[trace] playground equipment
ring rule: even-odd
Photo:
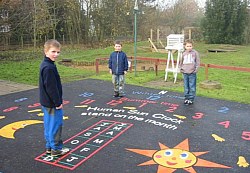
[[[156,45],[153,41],[153,29],[151,29],[150,32],[150,38],[148,38],[148,42],[149,40],[151,47],[150,45],[152,52],[155,52],[166,53],[166,49],[164,49],[165,47],[161,41],[160,38],[160,31],[158,28],[157,30]]]
[[[177,74],[180,73],[179,64],[180,58],[181,60],[182,53],[184,49],[183,47],[184,39],[184,35],[182,34],[169,34],[171,35],[167,36],[167,45],[165,48],[167,51],[168,49],[168,54],[167,63],[165,71],[165,81],[167,81],[168,76],[168,72],[172,72],[174,77],[174,83],[176,83],[177,78]],[[176,51],[177,51],[176,64],[175,66],[174,54],[173,56],[175,50]],[[171,62],[171,67],[170,65]]]

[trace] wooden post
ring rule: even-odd
[[[193,30],[189,29],[189,39],[193,38],[192,37],[192,31]]]
[[[99,74],[99,59],[97,58],[95,62],[96,70],[96,74]]]
[[[130,63],[131,62],[129,69],[130,69],[130,72],[132,72],[133,62],[133,57],[131,55],[130,59],[131,59]]]
[[[151,29],[150,32],[150,39],[153,40],[153,29]]]
[[[159,45],[160,39],[159,40],[160,31],[161,30],[157,29],[157,47]]]
[[[158,50],[150,38],[148,38],[149,41],[151,45],[151,49],[154,48],[155,52],[158,52]]]
[[[208,66],[210,65],[206,64],[205,65],[205,80],[208,80]]]
[[[155,71],[157,77],[158,75],[158,69],[159,59],[156,59],[155,62]]]

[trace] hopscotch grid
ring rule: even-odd
[[[70,153],[67,154],[63,156],[56,161],[55,160],[55,164],[66,157],[67,156],[81,147],[86,144],[93,139],[101,134],[105,131],[106,131],[110,128],[114,126],[114,124],[109,124],[111,125],[105,128],[107,129],[105,129],[102,131],[101,131],[92,137],[87,140],[83,143],[77,147],[71,150]],[[96,123],[96,126],[99,126],[97,125],[102,123]],[[65,146],[67,146],[67,144],[66,144],[68,141],[68,139],[66,143],[65,141]],[[77,139],[77,136],[76,137]]]
[[[91,144],[87,144],[85,145],[92,146],[98,148],[100,148],[100,146],[95,145]]]
[[[132,124],[128,124],[130,125],[121,132],[114,137],[106,143],[92,153],[87,157],[85,158],[87,159],[84,159],[77,164],[73,167],[72,166],[72,170],[73,170],[83,163],[84,162],[90,158],[98,152],[103,148],[106,146],[121,135],[123,133],[127,130],[132,126],[134,125]]]
[[[36,158],[35,159],[35,160],[44,162],[45,163],[51,164],[52,165],[59,166],[59,164],[57,164],[59,161],[63,159],[76,150],[82,146],[87,143],[93,138],[97,137],[98,135],[102,133],[102,131],[98,133],[91,138],[88,138],[90,139],[86,141],[79,146],[72,150],[67,154],[66,154],[58,159],[58,160],[56,159],[55,162],[50,162],[38,159],[43,156],[46,152],[43,153]],[[104,122],[106,122],[110,123],[110,124],[109,125],[110,128],[115,122],[116,121],[112,121],[102,120],[98,122],[86,129],[82,131],[76,135],[75,135],[64,142],[64,145],[66,145],[66,143],[72,139],[77,138],[77,136],[83,133],[96,126],[98,126],[98,124],[100,124]],[[57,158],[59,157],[55,157]],[[65,168],[64,166],[63,168]],[[111,123],[110,122],[113,122]]]
[[[72,153],[70,154],[72,155],[84,158],[87,158],[84,156]]]
[[[106,128],[95,135],[77,147],[70,151],[71,152],[61,157],[57,160],[55,160],[55,162],[50,162],[39,159],[41,158],[39,157],[44,158],[42,157],[45,153],[42,154],[35,158],[35,160],[39,161],[66,169],[73,170],[84,162],[90,158],[110,143],[117,138],[123,133],[130,128],[130,127],[134,125],[129,123],[124,123],[113,121],[105,120],[101,120],[88,128],[70,138],[64,142],[65,144],[72,139],[76,138],[79,135],[85,132],[94,127],[104,122],[109,123],[111,123],[107,126],[98,126],[101,127],[106,127]],[[87,157],[83,156],[78,156],[86,159],[84,159],[75,165],[67,164],[72,166],[74,167],[68,167],[57,163],[65,163],[62,161],[60,161],[69,155],[77,155],[72,153],[85,144],[88,145],[92,145],[90,144],[86,144],[89,142],[93,139],[99,136],[105,136],[100,134],[104,133],[111,128],[116,126],[118,124],[123,124],[127,125],[127,127],[113,137],[108,137],[110,138],[106,143],[101,146],[94,146],[99,148],[96,150],[88,156]],[[119,131],[121,130],[116,130]],[[52,160],[54,161],[54,159]]]
[[[100,136],[108,138],[114,138],[112,136],[102,135],[100,135]]]
[[[93,125],[82,131],[70,138],[65,141],[64,143],[66,143],[72,139],[87,131],[92,128],[99,124],[101,124],[103,122],[108,122],[106,121],[108,120],[102,120],[98,122]],[[116,121],[108,121],[109,122],[113,122],[111,123],[110,124],[114,123]]]
[[[66,143],[74,138],[75,138],[81,134],[98,125],[99,124],[101,124],[103,122],[113,122],[109,124],[113,125],[111,124],[115,122],[116,121],[112,121],[102,120],[96,123],[84,130],[75,135],[68,139],[64,141],[64,144],[66,144]],[[43,153],[34,159],[37,160],[37,158],[39,162],[39,158],[43,156],[46,152]],[[45,163],[47,163],[46,161]]]
[[[76,136],[80,138],[84,138],[89,139],[88,137],[82,136]]]
[[[61,161],[57,163],[62,163],[64,165],[68,165],[73,167],[75,165],[65,162]]]

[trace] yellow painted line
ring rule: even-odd
[[[87,105],[81,105],[79,106],[75,106],[73,107],[80,108],[85,108],[89,106]]]
[[[186,119],[186,116],[184,116],[175,114],[172,116],[174,116],[180,119]]]
[[[125,109],[135,110],[137,108],[135,107],[122,107]]]
[[[38,114],[36,115],[38,116],[44,116],[44,113],[40,113]]]
[[[41,112],[43,110],[39,109],[36,109],[34,110],[27,111],[30,113],[35,112]]]
[[[0,119],[4,119],[6,117],[4,116],[0,116]]]
[[[63,116],[63,120],[68,120],[70,118],[67,116]]]

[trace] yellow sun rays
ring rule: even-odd
[[[209,161],[199,158],[197,158],[199,156],[207,153],[210,151],[200,152],[189,152],[189,144],[188,139],[185,139],[185,140],[181,142],[173,148],[169,148],[169,147],[161,143],[159,143],[160,149],[162,150],[151,150],[135,149],[131,149],[127,148],[126,150],[142,155],[153,158],[151,160],[144,162],[138,165],[139,166],[154,165],[158,164],[158,169],[156,173],[171,173],[175,171],[180,168],[190,173],[196,173],[195,168],[194,170],[193,166],[201,167],[220,168],[232,168],[227,166]],[[160,162],[156,162],[158,161],[154,160],[155,156],[156,153],[160,153],[155,157],[157,158],[158,156],[161,160],[161,153],[168,152],[177,151],[175,150],[183,152],[184,155],[190,153],[188,154],[192,155],[198,159],[197,160],[193,165],[190,166],[187,164],[189,160],[185,162],[183,162],[183,166],[177,167],[171,166],[167,166],[167,164],[159,164]],[[175,162],[181,161],[183,161],[178,158],[180,157],[167,157],[173,159],[169,161],[175,160]],[[177,164],[179,163],[175,163],[173,164]],[[164,157],[163,154],[162,157]],[[166,162],[168,162],[167,159]]]

